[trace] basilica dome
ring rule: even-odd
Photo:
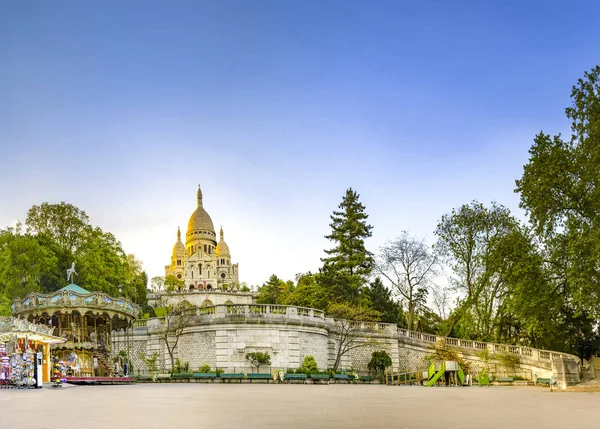
[[[185,255],[186,248],[182,241],[181,240],[181,233],[179,228],[178,227],[177,237],[177,241],[174,246],[172,251],[172,255],[174,258]]]
[[[199,186],[197,195],[198,203],[197,209],[192,214],[188,223],[187,236],[194,231],[204,230],[202,231],[209,231],[216,235],[214,229],[213,223],[211,218],[208,214],[203,207],[202,202],[202,192]]]
[[[220,240],[217,245],[216,249],[216,253],[218,257],[221,257],[230,256],[230,252],[228,246],[224,240],[224,235],[223,230],[221,227],[220,234]]]

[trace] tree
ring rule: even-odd
[[[273,274],[265,284],[260,288],[258,297],[257,298],[257,303],[262,304],[276,304],[280,296],[284,291],[285,283],[274,274]]]
[[[450,335],[457,325],[460,329],[458,334],[462,337],[488,341],[493,339],[497,325],[498,317],[504,310],[503,304],[506,297],[510,296],[514,286],[520,284],[520,277],[534,279],[538,268],[535,264],[537,260],[531,253],[536,253],[530,238],[506,208],[495,203],[488,209],[476,201],[469,205],[465,205],[443,216],[435,232],[438,237],[437,247],[452,270],[451,285],[456,293],[460,293],[458,306],[451,316],[452,320],[445,335]]]
[[[392,360],[389,354],[385,350],[381,350],[372,352],[372,355],[367,367],[370,372],[376,375],[382,376],[386,368],[392,367]]]
[[[155,276],[150,280],[151,290],[154,292],[160,292],[164,290],[165,284],[165,277],[163,276]]]
[[[4,295],[9,301],[17,297],[22,297],[33,292],[41,292],[40,283],[41,279],[47,271],[56,267],[56,258],[53,253],[39,243],[35,236],[23,232],[19,223],[16,228],[9,228],[0,232],[0,294]]]
[[[194,307],[189,305],[180,304],[176,306],[164,306],[166,313],[162,321],[162,330],[160,335],[167,349],[170,358],[172,371],[175,367],[175,360],[174,353],[184,329],[188,326],[195,316]]]
[[[359,200],[359,195],[350,188],[346,193],[339,207],[340,211],[334,211],[331,217],[331,233],[325,237],[334,243],[334,248],[325,251],[327,257],[321,259],[323,265],[317,277],[319,284],[326,288],[332,301],[339,302],[351,302],[357,304],[361,301],[361,290],[373,267],[373,256],[365,249],[365,239],[371,236],[372,227],[366,223],[368,216],[365,212],[365,207]]]
[[[400,304],[392,299],[390,290],[385,286],[379,277],[377,277],[369,284],[368,294],[371,304],[371,308],[377,311],[381,314],[381,321],[387,323],[393,323],[406,328],[406,322],[402,307]]]
[[[381,314],[369,308],[353,306],[347,303],[337,303],[329,305],[328,316],[335,318],[335,329],[337,334],[336,359],[333,368],[334,372],[339,368],[343,356],[355,349],[372,345],[375,343],[368,339],[368,335],[361,326],[360,322],[373,322],[378,320]]]
[[[297,283],[290,294],[286,295],[282,303],[286,305],[290,305],[320,309],[325,311],[329,303],[328,294],[324,287],[316,282],[316,276],[310,273],[298,275],[297,278]]]
[[[301,368],[301,371],[306,374],[310,374],[319,372],[318,371],[318,365],[314,356],[308,355],[304,358]]]
[[[600,314],[600,218],[600,109],[600,66],[596,66],[573,86],[571,95],[572,105],[566,109],[566,116],[571,122],[571,137],[567,140],[558,135],[553,137],[542,132],[537,135],[530,150],[530,159],[524,167],[521,179],[516,181],[516,192],[520,193],[520,207],[526,210],[533,225],[547,250],[546,264],[553,277],[552,288],[567,298],[567,312],[573,311],[578,314],[586,312],[598,318]]]
[[[376,264],[376,271],[389,281],[395,291],[406,303],[408,314],[407,328],[412,331],[414,317],[418,307],[426,302],[427,294],[433,286],[434,277],[437,273],[436,269],[438,264],[437,260],[424,241],[411,236],[404,230],[399,237],[381,247]]]
[[[250,361],[251,364],[256,367],[257,373],[261,366],[267,366],[271,365],[271,359],[270,355],[266,352],[253,352],[246,354],[246,360]]]
[[[165,290],[168,292],[175,291],[179,291],[185,288],[185,283],[184,281],[179,279],[174,275],[171,274],[166,276],[164,282]]]

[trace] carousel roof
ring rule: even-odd
[[[80,294],[90,294],[90,292],[75,284],[72,283],[58,290],[61,291],[65,291],[74,292]]]

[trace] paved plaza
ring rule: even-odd
[[[37,391],[0,390],[1,429],[52,428],[102,429],[109,428],[225,428],[229,429],[254,428],[448,428],[596,428],[600,419],[600,393],[573,393],[553,392],[540,388],[456,388],[390,387],[378,385],[271,385],[143,384],[127,386],[70,386],[60,389],[45,388]]]

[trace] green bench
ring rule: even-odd
[[[332,377],[335,383],[342,381],[346,383],[347,383],[353,380],[346,374],[333,374],[333,377]]]
[[[251,384],[253,380],[267,380],[267,385],[272,379],[272,375],[268,373],[249,373],[247,374],[247,378]]]
[[[142,383],[147,382],[151,382],[152,380],[152,376],[150,375],[145,374],[143,375],[139,375],[135,377],[137,383],[138,382]]]
[[[217,377],[217,373],[193,373],[193,379],[197,382],[203,380],[209,380],[213,383],[216,377]]]
[[[241,383],[245,376],[243,373],[221,373],[219,377],[224,382],[228,381],[229,382],[233,380],[237,380]]]
[[[171,375],[171,380],[175,381],[176,382],[182,381],[189,382],[190,378],[192,378],[193,375],[190,373],[176,373]]]
[[[331,378],[329,374],[311,374],[310,377],[314,382],[314,383],[318,383],[322,381],[329,383],[330,378]]]
[[[292,381],[301,381],[304,383],[306,383],[307,375],[305,374],[288,374],[286,373],[284,377],[287,382],[288,383]]]
[[[359,381],[363,383],[371,383],[373,381],[373,377],[369,375],[365,376],[363,375],[364,376],[360,376]]]
[[[514,380],[513,377],[506,377],[502,378],[498,378],[498,380],[497,380],[499,385],[502,385],[502,383],[507,383],[510,385],[512,385]]]
[[[171,374],[157,374],[156,377],[156,381],[159,382],[166,382],[171,380]]]

